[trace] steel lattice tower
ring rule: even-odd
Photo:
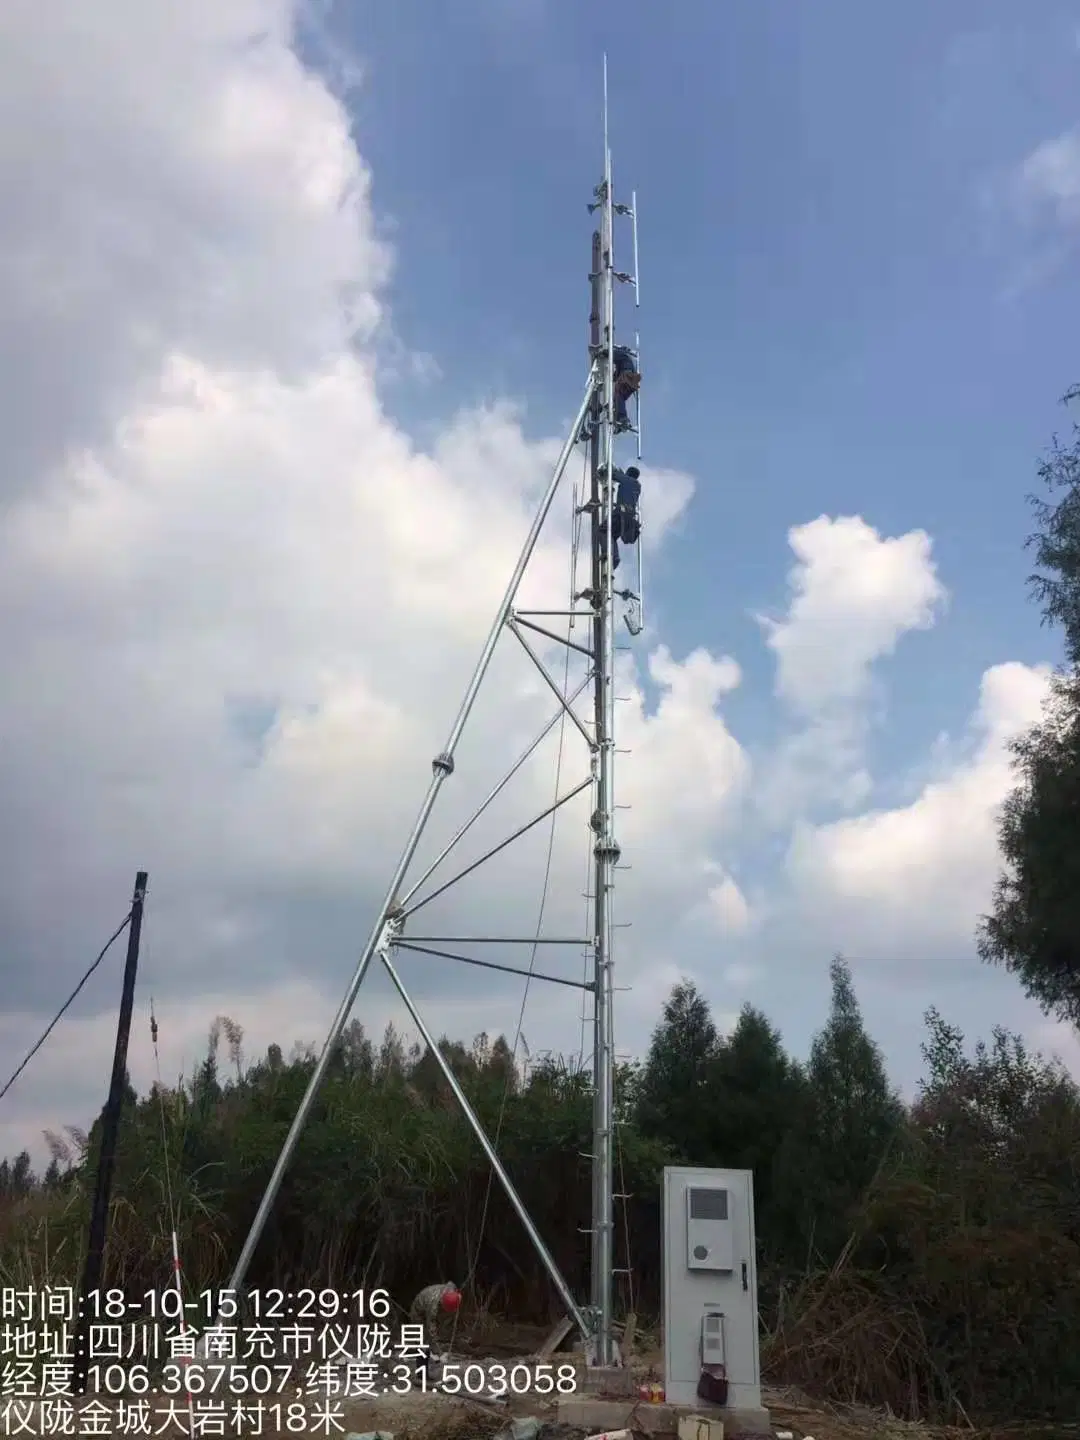
[[[230,1279],[229,1289],[239,1291],[371,961],[378,957],[469,1122],[566,1309],[585,1340],[591,1363],[602,1366],[620,1363],[614,1336],[614,1188],[613,899],[620,850],[615,833],[615,600],[627,604],[626,623],[632,635],[643,627],[640,546],[636,589],[614,589],[615,437],[615,283],[631,283],[638,300],[636,195],[629,206],[614,202],[607,118],[607,66],[604,62],[604,174],[588,209],[600,218],[592,239],[589,365],[585,393],[525,542],[443,750],[433,759],[430,785],[350,983],[334,1019]],[[536,936],[419,936],[406,931],[408,919],[434,896],[417,899],[418,892],[521,765],[563,717],[571,720],[589,748],[589,776],[472,865],[439,887],[439,894],[576,796],[591,789],[593,935],[585,937],[543,940],[539,943],[587,947],[593,954],[592,980],[579,986],[593,993],[594,1086],[592,1155],[591,1290],[589,1305],[579,1306],[435,1039],[403,983],[393,960],[397,950],[431,954],[563,984],[575,982],[431,948],[438,945],[537,944]],[[561,708],[423,875],[412,880],[413,861],[443,785],[454,773],[456,752],[503,631],[511,631],[558,699]],[[590,484],[578,512],[589,520],[589,587],[572,594],[570,610],[519,610],[514,607],[520,585],[552,507],[570,457],[579,445],[587,446]],[[525,630],[587,654],[590,674],[572,695],[564,694],[526,638]],[[634,274],[618,271],[614,262],[614,226],[618,215],[633,221]],[[538,620],[557,616],[587,622],[592,644],[587,648],[553,633]],[[591,683],[593,698],[591,726],[579,717],[573,702]],[[637,449],[640,456],[640,410],[637,406]]]

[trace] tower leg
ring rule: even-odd
[[[453,773],[455,751],[494,654],[498,639],[510,616],[518,590],[555,497],[558,487],[591,405],[596,383],[596,367],[590,373],[583,399],[519,557],[445,747],[433,762],[433,777],[417,819],[345,995],[336,1014],[229,1281],[229,1289],[239,1292],[333,1055],[374,955],[389,943],[391,926],[401,889],[445,779]]]

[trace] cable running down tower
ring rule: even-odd
[[[583,1336],[591,1363],[602,1367],[621,1363],[614,1335],[614,1171],[613,910],[615,871],[621,854],[615,833],[615,604],[623,601],[627,628],[635,636],[643,629],[638,470],[615,465],[616,436],[635,435],[640,458],[639,348],[616,344],[615,285],[632,284],[638,302],[636,195],[629,206],[614,202],[607,119],[607,70],[604,61],[604,174],[588,208],[600,221],[592,239],[589,369],[583,398],[525,542],[443,750],[432,761],[432,780],[364,949],[326,1039],[230,1279],[230,1289],[240,1290],[320,1087],[373,958],[381,962],[468,1121],[569,1315]],[[591,1291],[588,1304],[578,1304],[398,971],[398,954],[428,954],[593,992],[594,1094],[592,1150]],[[592,894],[591,935],[574,937],[419,935],[408,926],[422,907],[584,791],[591,792]],[[442,787],[455,771],[455,755],[504,629],[511,632],[560,704],[553,717],[422,875],[412,879],[413,862]],[[589,773],[544,811],[428,894],[420,892],[515,773],[559,722],[568,722],[580,733],[589,751]],[[578,510],[590,536],[588,584],[579,591],[573,578],[569,610],[518,610],[515,601],[570,459],[578,446],[586,446],[589,481]],[[592,955],[591,979],[574,980],[483,960],[460,951],[475,946],[540,944],[582,948]],[[586,678],[569,694],[552,677],[526,631],[587,656]],[[614,228],[617,217],[632,222],[634,274],[615,268]],[[620,543],[638,549],[636,588],[615,589]],[[588,687],[593,695],[592,717],[583,719],[574,703]],[[560,616],[569,626],[565,638],[538,622]],[[588,646],[569,638],[577,621],[587,622]]]

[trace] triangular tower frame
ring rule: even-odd
[[[640,543],[636,589],[615,590],[613,576],[615,493],[615,282],[632,284],[638,305],[636,193],[628,206],[614,202],[608,130],[607,65],[604,59],[604,174],[588,210],[600,219],[592,240],[589,370],[584,396],[518,559],[445,746],[432,762],[432,780],[371,932],[334,1019],[231,1276],[228,1288],[240,1291],[283,1180],[365,976],[376,956],[381,962],[464,1113],[574,1324],[583,1335],[590,1364],[607,1367],[621,1363],[614,1332],[614,1176],[613,907],[615,872],[621,853],[615,834],[615,601],[627,603],[627,628],[636,636],[643,627]],[[435,937],[406,935],[407,920],[434,895],[412,903],[419,890],[524,761],[563,716],[569,719],[586,742],[590,757],[590,776],[434,893],[441,893],[588,787],[593,791],[592,937],[550,942],[588,947],[594,957],[592,982],[573,982],[594,995],[594,1101],[592,1150],[591,1291],[588,1305],[578,1304],[429,1028],[402,981],[392,959],[396,948],[482,964],[487,963],[427,947],[438,944],[535,943],[516,937]],[[407,884],[419,846],[443,785],[454,772],[455,754],[503,631],[510,629],[557,698],[561,709],[419,880]],[[588,519],[590,573],[588,588],[572,595],[569,611],[516,610],[515,601],[571,457],[579,443],[588,447],[589,494],[577,511]],[[522,632],[529,629],[586,655],[592,665],[586,681],[570,696],[564,695]],[[633,224],[634,273],[619,272],[614,265],[615,217],[627,217]],[[545,615],[589,622],[591,646],[580,645],[535,623]],[[591,682],[593,696],[591,723],[580,719],[572,703]],[[557,978],[498,965],[491,967],[549,981]],[[635,433],[640,458],[640,400],[635,398]]]

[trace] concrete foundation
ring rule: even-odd
[[[646,1402],[639,1399],[620,1399],[591,1397],[582,1395],[559,1401],[556,1407],[556,1422],[596,1432],[626,1428],[651,1436],[676,1436],[679,1420],[686,1415],[698,1414],[717,1419],[723,1423],[725,1440],[736,1440],[740,1436],[771,1436],[773,1432],[768,1411],[762,1408],[741,1410],[706,1406],[699,1402],[692,1406],[676,1406]]]
[[[584,1366],[581,1387],[586,1394],[603,1399],[620,1399],[637,1398],[638,1383],[630,1367],[602,1367]]]

